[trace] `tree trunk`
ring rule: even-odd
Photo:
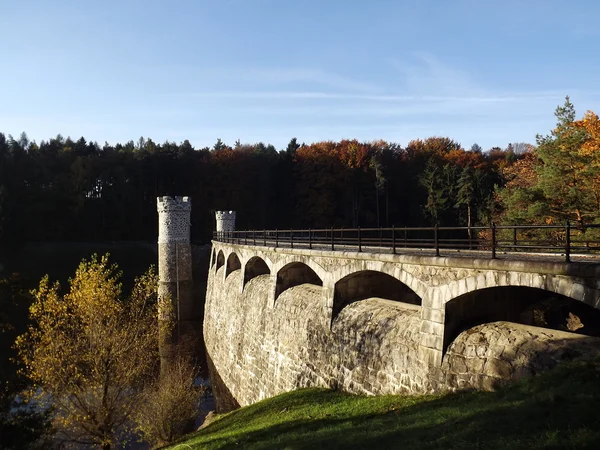
[[[377,223],[377,227],[380,228],[380,214],[379,195],[379,191],[376,187],[376,207]]]
[[[471,207],[469,203],[467,206],[467,224],[469,231],[468,229],[469,234],[469,238],[471,238]]]
[[[471,222],[471,208],[470,204],[467,204],[467,220],[468,232],[469,246],[469,250],[471,250],[472,237]]]
[[[389,192],[388,187],[386,182],[385,192],[386,198],[386,227],[389,227]]]

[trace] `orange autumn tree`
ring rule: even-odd
[[[590,191],[593,196],[596,210],[600,213],[600,120],[597,114],[592,111],[588,111],[582,119],[574,122],[574,126],[578,129],[584,131],[586,135],[586,139],[581,146],[579,152],[584,159],[586,160],[587,164],[584,170],[585,176],[585,182],[586,188]]]

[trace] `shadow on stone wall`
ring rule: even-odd
[[[502,286],[474,291],[456,298],[445,305],[444,352],[448,348],[457,336],[463,332],[477,325],[499,321],[505,321],[540,327],[552,330],[567,331],[590,336],[600,336],[600,310],[568,297],[536,288],[509,286]]]
[[[209,354],[207,352],[206,357],[207,365],[209,372],[211,383],[211,387],[215,402],[216,413],[221,414],[240,408],[240,405],[234,397],[229,389],[224,383]]]

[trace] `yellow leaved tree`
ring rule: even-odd
[[[16,345],[25,367],[25,373],[33,383],[32,395],[51,406],[56,439],[66,443],[93,446],[109,449],[126,436],[137,405],[137,395],[149,381],[155,378],[158,366],[157,276],[151,271],[138,278],[129,296],[124,298],[116,266],[109,264],[107,255],[99,259],[95,256],[89,261],[83,261],[79,266],[66,294],[62,294],[59,284],[50,284],[48,277],[43,278],[35,294],[35,300],[30,310],[31,325],[26,333],[18,338]]]

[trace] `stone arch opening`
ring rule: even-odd
[[[270,274],[271,272],[268,266],[264,260],[258,256],[254,256],[246,263],[244,272],[244,276],[243,287],[252,279],[260,275]]]
[[[289,288],[303,284],[312,284],[318,286],[323,286],[323,282],[321,279],[312,268],[305,264],[300,262],[293,262],[286,265],[278,271],[277,275],[275,291],[275,301],[279,296],[280,294]]]
[[[228,257],[227,260],[226,271],[225,276],[226,278],[233,272],[241,269],[241,262],[239,258],[236,253],[232,252]]]
[[[367,270],[352,273],[339,280],[335,285],[334,291],[333,310],[332,320],[338,315],[344,307],[354,302],[374,297],[420,306],[423,300],[411,289],[399,280],[392,276],[383,272]]]
[[[220,267],[224,266],[225,262],[224,254],[222,250],[220,250],[217,255],[216,266],[215,272],[216,271],[218,271]]]
[[[216,250],[213,248],[211,256],[211,267],[213,267],[216,263]]]
[[[446,303],[445,308],[445,319],[443,349],[444,355],[450,345],[460,333],[477,325],[499,321],[505,321],[592,336],[600,336],[600,310],[572,298],[542,289],[516,286],[501,286],[477,290],[460,296]]]

